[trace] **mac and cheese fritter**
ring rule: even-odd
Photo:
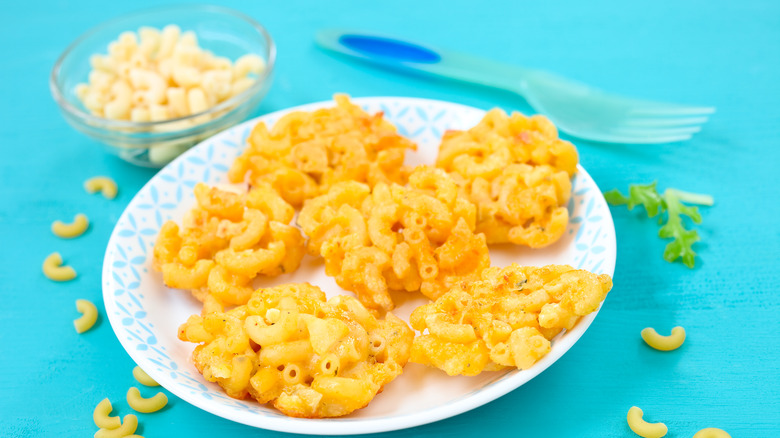
[[[416,150],[416,144],[398,134],[395,127],[383,118],[382,113],[371,115],[349,101],[348,96],[336,94],[333,99],[338,103],[335,107],[306,112],[299,111],[288,114],[280,119],[270,131],[263,122],[258,123],[249,135],[247,148],[234,162],[228,174],[231,182],[243,182],[247,177],[252,184],[261,181],[271,184],[287,202],[297,207],[306,200],[325,193],[334,184],[345,181],[355,181],[368,184],[371,188],[378,183],[404,183],[403,163],[406,149]]]
[[[253,293],[247,304],[225,312],[216,312],[192,316],[179,329],[179,339],[200,344],[193,351],[194,364],[207,380],[218,383],[229,396],[240,399],[250,396],[261,403],[270,403],[284,414],[295,417],[318,418],[343,416],[366,406],[385,385],[401,374],[409,356],[414,333],[405,322],[388,312],[384,320],[378,320],[353,297],[338,296],[326,301],[325,295],[318,287],[303,283],[260,289]]]
[[[555,126],[544,116],[536,115],[529,118],[519,113],[509,116],[499,108],[489,111],[478,125],[466,131],[447,131],[442,139],[436,166],[450,173],[458,184],[461,194],[476,204],[478,209],[476,232],[485,233],[488,243],[511,243],[537,248],[552,244],[562,236],[568,222],[568,210],[566,206],[570,198],[571,186],[570,178],[575,174],[578,157],[576,149],[571,143],[559,139]]]
[[[479,281],[461,283],[431,303],[416,308],[409,319],[412,327],[422,333],[414,339],[410,361],[442,369],[449,375],[476,375],[485,370],[495,370],[508,367],[527,369],[551,350],[550,340],[564,329],[571,329],[580,317],[596,311],[612,286],[611,278],[606,275],[598,275],[564,265],[552,265],[539,268],[513,264],[504,268],[492,267],[483,271]]]
[[[372,190],[367,185],[355,182],[345,182],[334,185],[328,193],[306,202],[298,218],[298,223],[309,238],[308,249],[311,254],[324,256],[326,274],[334,277],[342,288],[354,292],[365,306],[374,309],[391,310],[394,306],[389,291],[419,291],[433,300],[462,281],[478,279],[481,271],[489,266],[488,248],[483,235],[474,233],[476,210],[473,204],[457,195],[457,186],[445,172],[428,166],[419,166],[411,173],[407,186],[379,183]]]
[[[164,283],[169,287],[190,290],[197,299],[214,306],[245,304],[253,292],[250,282],[257,276],[273,277],[297,269],[304,254],[304,241],[299,230],[289,224],[294,215],[294,210],[267,183],[254,186],[246,193],[235,193],[198,183],[194,188],[197,204],[184,219],[181,226],[170,220],[163,225],[155,245],[153,268],[162,271]]]

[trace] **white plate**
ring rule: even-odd
[[[189,356],[195,345],[177,340],[177,328],[189,315],[201,312],[201,305],[186,293],[164,288],[160,275],[151,269],[152,247],[161,224],[168,219],[180,220],[195,202],[191,187],[201,181],[211,184],[226,183],[226,170],[238,154],[251,127],[261,119],[270,125],[292,110],[313,110],[334,103],[322,102],[276,112],[236,126],[201,143],[164,168],[141,189],[121,216],[109,240],[103,267],[103,292],[107,316],[120,342],[136,363],[170,392],[205,411],[251,426],[286,432],[328,435],[359,434],[403,429],[440,420],[471,410],[514,390],[540,373],[561,357],[583,334],[597,314],[586,316],[571,330],[560,335],[553,342],[551,352],[529,370],[521,371],[485,372],[475,377],[449,377],[441,371],[416,364],[408,364],[403,374],[385,388],[368,407],[343,418],[317,420],[286,417],[273,409],[250,400],[229,399],[216,384],[205,381],[192,364]],[[513,262],[529,265],[568,264],[600,273],[613,274],[616,256],[615,232],[610,212],[599,189],[581,166],[573,182],[570,225],[564,237],[553,246],[540,250],[533,250],[507,245],[490,249],[492,263],[501,267]],[[370,112],[381,111],[402,133],[418,143],[419,151],[408,155],[407,162],[432,164],[435,160],[439,140],[446,129],[466,129],[479,122],[485,111],[453,103],[415,98],[376,97],[353,100]],[[299,271],[265,281],[268,285],[292,282],[308,282],[320,286],[330,296],[344,292],[325,274],[320,260],[306,256]],[[407,319],[413,308],[427,301],[418,298],[408,300],[397,309],[397,315]]]

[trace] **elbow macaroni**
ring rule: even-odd
[[[537,248],[547,246],[558,240],[564,233],[568,222],[568,205],[571,189],[570,178],[575,174],[578,159],[577,151],[571,143],[559,139],[555,126],[544,116],[536,115],[529,118],[519,113],[509,116],[500,109],[493,109],[487,113],[480,123],[467,131],[446,131],[440,146],[436,166],[450,173],[458,184],[460,195],[476,203],[479,214],[475,232],[485,233],[488,243],[511,243]]]
[[[721,429],[715,428],[706,428],[697,432],[692,438],[731,438],[731,435],[725,431]]]
[[[367,185],[351,181],[335,184],[327,194],[307,201],[298,217],[298,223],[309,238],[308,249],[310,254],[324,256],[326,274],[334,277],[342,288],[356,293],[361,302],[369,308],[390,310],[394,307],[389,291],[419,291],[434,300],[459,282],[476,280],[482,270],[489,266],[488,248],[483,235],[473,233],[477,214],[474,205],[458,196],[455,183],[441,170],[421,165],[410,174],[408,187],[380,182],[371,189]]]
[[[89,301],[84,299],[76,300],[76,307],[78,312],[82,313],[82,316],[73,321],[76,330],[79,334],[90,330],[96,322],[98,317],[98,311],[95,305]]]
[[[132,414],[127,414],[124,418],[120,426],[116,428],[112,429],[101,428],[94,434],[94,438],[122,438],[134,434],[138,426],[138,417]]]
[[[76,271],[71,266],[62,266],[62,258],[60,254],[55,252],[46,257],[43,263],[42,270],[45,276],[51,280],[60,282],[73,280],[77,275]]]
[[[380,182],[389,183],[404,183],[403,162],[406,149],[417,149],[414,144],[397,133],[396,128],[383,118],[382,112],[370,116],[358,106],[351,103],[346,95],[335,95],[336,107],[309,112],[293,112],[281,118],[270,131],[263,122],[258,123],[249,134],[247,148],[234,162],[227,175],[232,182],[243,182],[246,178],[254,185],[261,182],[268,183],[291,205],[300,206],[306,200],[325,193],[334,184],[345,181],[356,181],[373,186]]]
[[[141,27],[137,32],[124,32],[108,46],[108,53],[104,55],[93,55],[90,60],[93,69],[90,73],[88,83],[77,84],[75,93],[93,115],[119,120],[130,120],[139,122],[160,121],[202,112],[241,93],[253,85],[266,69],[265,60],[256,54],[249,54],[239,57],[234,64],[228,59],[214,56],[211,52],[200,48],[194,31],[182,32],[178,26],[170,25],[160,30],[149,27]],[[192,122],[196,124],[206,121],[206,117]]]
[[[159,386],[159,383],[150,377],[143,369],[137,366],[133,370],[133,375],[136,380],[143,385],[151,387]]]
[[[163,225],[154,248],[153,267],[163,273],[164,283],[170,287],[190,290],[199,300],[219,306],[245,304],[253,291],[251,284],[252,279],[259,276],[273,277],[297,269],[304,254],[304,241],[299,230],[287,224],[293,219],[294,209],[267,185],[254,186],[246,193],[236,193],[218,189],[199,183],[194,188],[197,205],[185,218],[181,227],[171,220]]]
[[[58,220],[52,223],[51,230],[57,236],[63,238],[74,238],[80,236],[87,230],[89,223],[87,216],[80,213],[75,216],[73,223],[68,224]]]
[[[666,435],[668,431],[667,426],[663,423],[649,423],[643,420],[643,410],[633,405],[629,410],[627,416],[627,422],[631,430],[642,438],[660,438]]]
[[[661,351],[670,351],[679,348],[685,340],[686,334],[684,328],[679,326],[672,328],[671,335],[667,336],[659,335],[654,329],[649,327],[642,330],[641,332],[641,336],[648,346]]]
[[[136,411],[142,413],[150,413],[158,411],[165,407],[167,405],[168,399],[164,393],[160,392],[150,398],[145,398],[140,395],[140,390],[135,387],[131,387],[128,391],[126,398],[129,406]]]
[[[382,388],[400,374],[408,359],[414,333],[403,321],[389,313],[384,320],[375,319],[355,298],[340,295],[326,301],[325,294],[318,288],[309,284],[289,284],[255,291],[246,304],[225,312],[215,312],[192,316],[179,328],[179,339],[200,344],[193,351],[193,362],[206,379],[218,383],[229,396],[240,399],[250,396],[261,403],[270,403],[284,414],[295,417],[318,418],[342,416],[367,405]]]
[[[102,176],[98,176],[88,179],[84,184],[85,189],[88,193],[92,194],[100,191],[105,198],[111,200],[117,196],[118,190],[116,182],[109,177]]]
[[[414,339],[410,361],[439,368],[451,375],[476,375],[485,370],[495,370],[510,367],[528,369],[551,350],[550,340],[563,330],[572,328],[579,318],[596,310],[612,286],[610,276],[594,274],[562,265],[553,265],[540,268],[524,267],[513,264],[505,268],[492,267],[483,271],[478,280],[458,284],[433,302],[419,307],[412,312],[410,322],[413,328],[423,333]]]
[[[110,416],[112,409],[111,401],[106,397],[96,406],[93,412],[93,421],[98,428],[105,429],[118,429],[121,425],[121,419],[117,416]]]

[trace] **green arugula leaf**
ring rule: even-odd
[[[713,205],[714,201],[711,196],[689,193],[673,189],[667,189],[662,196],[657,193],[656,182],[647,185],[633,184],[629,186],[629,197],[624,196],[617,189],[605,193],[605,199],[612,205],[626,205],[629,210],[638,205],[642,205],[650,218],[660,214],[667,213],[665,223],[663,216],[659,218],[659,225],[663,225],[659,231],[659,237],[674,240],[666,245],[663,258],[671,263],[679,258],[688,267],[692,269],[695,265],[695,253],[691,246],[700,239],[697,231],[686,229],[682,217],[686,215],[693,223],[698,224],[702,223],[702,218],[697,207],[683,204],[685,202],[703,205]]]
[[[631,210],[638,205],[642,205],[645,209],[649,217],[653,217],[663,210],[663,200],[656,191],[656,182],[645,185],[633,184],[629,186],[629,196],[627,197],[615,189],[611,191],[604,193],[605,199],[612,205],[627,205],[629,210]]]
[[[603,193],[604,198],[609,204],[614,205],[626,205],[630,199],[621,194],[617,189],[613,189],[613,190]]]

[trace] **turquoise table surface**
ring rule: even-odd
[[[521,99],[496,91],[402,76],[335,58],[315,48],[312,35],[322,27],[351,27],[393,34],[531,67],[544,68],[611,91],[645,98],[715,106],[719,109],[701,133],[686,143],[650,146],[606,145],[577,141],[582,163],[603,190],[657,180],[660,186],[712,194],[717,205],[704,209],[696,269],[662,260],[665,242],[658,238],[656,222],[637,211],[612,208],[619,245],[614,287],[589,331],[562,359],[523,387],[476,410],[439,422],[387,435],[397,436],[632,437],[625,416],[632,404],[644,408],[648,420],[666,422],[672,438],[690,437],[702,427],[720,427],[735,437],[780,437],[780,189],[780,2],[747,0],[563,1],[428,2],[417,0],[358,2],[333,0],[325,2],[279,1],[223,2],[264,22],[279,46],[276,81],[256,115],[328,98],[336,91],[358,96],[393,95],[448,100],[487,109],[493,107],[533,112]],[[99,145],[68,127],[48,93],[48,75],[58,55],[80,34],[104,20],[160,2],[151,1],[5,1],[0,29],[0,267],[0,436],[92,436],[92,409],[103,397],[111,397],[120,415],[132,412],[124,400],[134,364],[121,347],[103,314],[94,330],[77,336],[72,325],[77,297],[93,300],[102,312],[101,265],[107,238],[124,207],[155,171],[133,167],[101,152]],[[140,433],[148,437],[286,436],[226,421],[171,396],[168,407],[156,414],[140,414]],[[665,333],[675,325],[685,326],[689,336],[682,348],[665,354],[650,349],[640,340],[639,330],[650,325]],[[75,281],[56,285],[41,274],[42,259],[59,250],[80,273]],[[55,238],[48,229],[55,219],[70,220],[76,212],[85,212],[93,222],[85,236],[68,241]],[[121,194],[113,202],[83,193],[83,180],[108,173],[118,181]]]

